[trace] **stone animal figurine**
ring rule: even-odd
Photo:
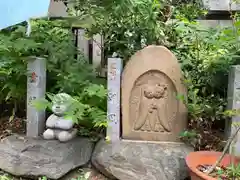
[[[52,106],[52,110],[53,114],[47,119],[46,124],[47,129],[43,134],[43,138],[47,140],[57,139],[61,142],[65,142],[70,140],[74,138],[77,134],[77,129],[73,128],[74,124],[74,123],[71,118],[65,117],[64,116],[69,109],[74,101],[72,97],[69,95],[65,93],[59,93],[54,96],[52,101],[53,105]]]

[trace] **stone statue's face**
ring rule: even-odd
[[[163,97],[166,89],[167,89],[167,87],[163,85],[159,84],[156,84],[155,95],[154,97],[157,99],[159,99]]]
[[[152,99],[154,96],[154,88],[151,86],[147,86],[144,90],[144,96],[149,99]]]
[[[72,97],[67,94],[63,93],[58,93],[60,94],[56,94],[53,99],[53,104],[52,109],[53,113],[59,116],[64,115],[66,113],[73,101],[72,102]]]
[[[168,88],[165,85],[157,84],[153,85],[148,85],[144,90],[144,96],[149,99],[155,98],[158,99],[162,98],[164,96],[165,90]]]

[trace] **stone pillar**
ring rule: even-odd
[[[93,37],[92,52],[92,63],[94,68],[99,68],[101,65],[102,58],[103,56],[102,49],[103,43],[103,39],[101,35],[98,34]]]
[[[232,67],[229,74],[228,94],[228,110],[240,110],[240,65],[236,65],[238,66],[232,66]],[[237,129],[240,125],[240,115],[235,115],[237,116],[234,116],[229,120],[226,121],[225,132],[226,138],[230,137]],[[236,154],[240,154],[240,135],[239,132],[231,147],[234,147],[235,150],[234,150]]]
[[[112,142],[117,142],[120,138],[120,124],[121,126],[120,119],[120,101],[121,93],[120,95],[121,85],[121,78],[122,64],[122,60],[119,58],[108,58],[108,101],[107,105],[108,105],[107,115],[109,122],[110,120],[109,125],[107,129],[107,136],[109,136]]]
[[[231,5],[231,10],[236,11],[236,10],[240,10],[240,6],[239,3],[235,3],[234,0],[202,0],[204,7],[210,10],[211,11],[229,11],[230,9],[230,3]]]
[[[28,60],[28,65],[27,70],[28,68],[27,89],[27,136],[30,137],[37,137],[43,132],[45,125],[45,111],[40,111],[36,109],[32,106],[31,102],[36,99],[45,98],[46,88],[46,59],[44,58],[34,57],[30,57],[29,62]]]
[[[85,30],[81,29],[79,29],[78,32],[78,50],[82,51],[86,58],[89,60],[89,41],[85,36]]]

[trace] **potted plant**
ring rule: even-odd
[[[186,162],[188,167],[190,171],[191,180],[216,180],[220,179],[224,180],[224,179],[228,180],[229,179],[240,180],[240,157],[235,154],[234,153],[235,145],[233,145],[237,143],[237,137],[239,130],[240,132],[240,127],[239,125],[233,135],[229,138],[224,148],[223,152],[209,151],[198,151],[190,153],[186,158]],[[231,145],[231,154],[226,154],[229,149]]]

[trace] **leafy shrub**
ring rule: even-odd
[[[24,24],[15,26],[4,30],[0,32],[0,49],[1,61],[0,72],[2,76],[0,83],[0,87],[2,91],[0,100],[2,105],[6,102],[18,105],[22,102],[25,103],[26,97],[26,84],[27,74],[26,69],[28,56],[39,56],[47,58],[47,92],[52,93],[65,92],[74,97],[85,105],[88,104],[87,108],[78,111],[79,119],[83,116],[98,121],[101,117],[104,121],[107,116],[103,117],[106,111],[106,101],[104,102],[106,98],[105,80],[96,78],[96,74],[84,57],[80,51],[79,53],[74,45],[72,33],[70,29],[61,27],[61,23],[57,21],[36,20],[31,22],[32,24],[32,31],[30,37],[26,37],[26,27]],[[78,58],[74,57],[77,52]],[[81,111],[84,114],[80,114]]]
[[[188,88],[188,107],[190,124],[190,128],[196,131],[190,131],[192,136],[188,136],[187,131],[182,134],[182,138],[195,145],[196,150],[206,149],[210,150],[213,148],[220,151],[224,146],[220,138],[215,135],[212,130],[214,125],[219,129],[223,130],[225,124],[224,121],[235,113],[232,111],[226,111],[227,99],[228,77],[230,67],[233,65],[239,64],[239,40],[238,38],[240,31],[239,27],[240,23],[238,18],[236,15],[233,20],[233,27],[219,28],[208,28],[200,26],[197,22],[191,22],[186,19],[182,19],[174,25],[177,34],[176,43],[172,48],[181,63],[185,78],[185,82]]]
[[[220,29],[213,29],[200,26],[198,23],[186,21],[186,22],[181,21],[174,25],[178,37],[175,46],[172,48],[181,64],[185,77],[185,82],[188,88],[188,107],[190,115],[190,119],[199,122],[197,123],[205,122],[211,124],[216,120],[224,119],[224,112],[227,101],[227,95],[228,75],[230,66],[239,63],[239,51],[238,49],[239,43],[236,39],[235,30],[239,31],[239,21],[234,24],[235,29],[231,27]]]
[[[239,44],[238,40],[240,23],[237,16],[234,16],[234,28],[213,29],[202,27],[193,20],[206,12],[200,8],[200,4],[195,1],[189,1],[183,4],[179,3],[173,4],[166,2],[155,0],[127,0],[123,1],[107,0],[100,1],[92,0],[77,0],[72,11],[76,11],[78,16],[90,15],[94,21],[86,30],[89,36],[100,34],[104,36],[104,47],[106,56],[111,55],[114,51],[125,60],[138,50],[150,44],[159,44],[164,45],[174,52],[181,64],[182,70],[185,76],[185,82],[188,88],[188,94],[187,103],[189,111],[189,118],[191,123],[197,123],[198,126],[211,127],[215,120],[220,120],[224,119],[224,112],[227,100],[227,79],[230,66],[239,63]],[[1,87],[8,83],[7,87],[2,95],[2,99],[10,99],[5,97],[10,97],[16,102],[20,101],[24,97],[25,83],[19,83],[25,81],[26,56],[31,55],[47,55],[48,59],[48,83],[49,81],[48,91],[54,93],[61,92],[65,92],[75,97],[82,104],[91,108],[81,108],[85,111],[80,110],[78,116],[84,119],[87,117],[102,117],[101,113],[106,112],[106,106],[105,102],[106,94],[101,92],[104,88],[98,84],[105,84],[105,82],[96,78],[93,70],[86,63],[83,56],[76,60],[73,55],[76,51],[73,46],[71,34],[68,29],[64,29],[46,21],[36,21],[35,27],[30,38],[25,38],[25,26],[20,26],[11,30],[11,34],[2,31],[1,36],[0,53],[2,58],[1,71],[5,78],[1,83]],[[165,22],[174,15],[177,21],[172,23]],[[94,110],[97,106],[98,110]],[[95,89],[102,89],[98,91]]]
[[[202,8],[202,4],[196,0],[188,1],[180,0],[173,4],[165,1],[147,0],[142,1],[138,0],[120,1],[93,1],[95,0],[84,1],[78,0],[82,3],[75,3],[75,10],[78,10],[79,14],[90,14],[95,19],[95,23],[88,30],[89,35],[100,34],[104,35],[104,42],[105,52],[110,56],[114,51],[126,60],[134,53],[145,46],[151,44],[160,44],[166,46],[175,53],[181,65],[185,78],[184,82],[188,85],[188,95],[187,102],[189,113],[190,124],[195,123],[199,126],[211,128],[215,120],[221,120],[225,118],[224,113],[227,101],[227,93],[228,73],[231,65],[238,64],[239,54],[238,46],[239,26],[239,22],[235,21],[234,28],[227,28],[223,29],[217,28],[213,29],[200,26],[195,20],[197,17],[206,15],[206,10]],[[170,18],[174,18],[178,21],[170,23],[165,21]]]
[[[0,54],[1,58],[0,60],[1,67],[0,65],[1,78],[0,87],[2,91],[0,100],[3,105],[5,102],[10,103],[20,104],[25,102],[26,97],[26,93],[27,67],[28,56],[35,56],[46,57],[48,60],[47,67],[49,75],[48,76],[49,83],[51,83],[51,87],[55,88],[54,79],[65,67],[67,60],[71,61],[73,54],[75,51],[72,41],[72,37],[69,30],[58,27],[51,21],[38,20],[36,21],[32,21],[32,32],[30,37],[26,37],[26,26],[23,24],[17,25],[1,31],[0,34]],[[51,76],[52,73],[55,76]]]
[[[89,14],[93,18],[95,23],[92,24],[91,28],[87,28],[88,35],[91,37],[96,34],[101,34],[104,38],[104,47],[106,56],[111,55],[115,52],[121,57],[126,60],[135,52],[152,43],[157,44],[161,44],[167,41],[167,38],[164,33],[164,29],[167,25],[164,23],[168,18],[168,11],[169,6],[164,1],[152,0],[136,0],[114,1],[105,0],[101,1],[89,0],[88,1],[82,0],[78,0],[74,7],[70,12],[75,11],[80,12],[76,15],[80,16]]]

